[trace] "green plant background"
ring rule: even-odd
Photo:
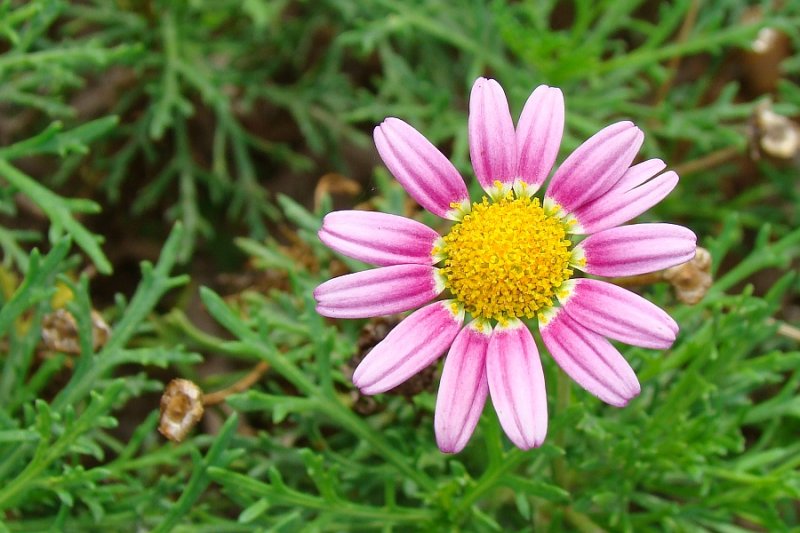
[[[799,528],[800,351],[791,326],[799,322],[797,267],[800,253],[800,159],[754,158],[754,111],[763,104],[788,117],[800,115],[800,5],[794,2],[600,0],[492,2],[311,0],[0,0],[0,17],[0,531],[713,531],[785,531]],[[412,396],[382,394],[365,407],[347,377],[366,321],[328,321],[315,314],[311,290],[332,275],[365,266],[333,255],[314,234],[325,211],[367,201],[384,210],[407,214],[409,200],[381,166],[371,142],[371,129],[387,115],[406,119],[446,152],[470,182],[466,121],[468,88],[480,74],[497,78],[506,89],[515,116],[536,84],[560,86],[567,101],[567,129],[561,157],[603,126],[620,119],[634,119],[647,134],[641,157],[661,157],[682,176],[676,192],[642,219],[675,221],[693,229],[713,258],[714,282],[701,304],[681,305],[665,283],[646,288],[648,298],[667,309],[682,326],[677,344],[665,352],[622,347],[642,382],[642,395],[622,411],[606,406],[569,382],[545,354],[551,418],[549,437],[541,448],[525,452],[512,448],[488,407],[467,450],[454,456],[439,453],[431,431],[435,384]],[[202,423],[179,445],[157,433],[159,393],[172,377],[192,379],[207,392],[225,388],[263,361],[270,367],[257,384],[208,409]],[[63,303],[76,320],[78,355],[42,347],[43,319]],[[321,175],[337,173],[362,186],[356,195],[313,195]],[[94,349],[91,310],[98,309],[113,330],[108,342]],[[753,42],[768,31],[780,36],[771,56],[753,54]]]

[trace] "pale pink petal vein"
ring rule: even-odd
[[[447,453],[457,453],[465,447],[475,428],[482,412],[488,392],[485,361],[489,337],[488,333],[467,325],[455,339],[446,358],[437,396],[434,421],[434,426],[437,443],[440,449]]]
[[[395,387],[431,364],[445,352],[456,336],[463,322],[463,314],[454,314],[446,302],[434,302],[412,313],[390,332],[387,337],[371,350],[354,372],[353,382],[365,394],[377,394]]]
[[[374,138],[377,150],[387,167],[409,194],[413,198],[423,207],[436,215],[447,218],[451,217],[451,204],[466,201],[469,197],[465,183],[456,169],[448,159],[420,133],[402,120],[395,118],[387,118],[382,124],[374,129]]]
[[[402,312],[415,308],[435,298],[442,290],[435,278],[435,268],[427,265],[398,265],[378,268],[337,277],[318,286],[314,293],[317,304],[317,310],[321,315],[337,318],[364,318]]]
[[[487,356],[487,373],[491,398],[504,432],[518,448],[527,449],[541,445],[546,435],[548,422],[546,394],[544,376],[537,348],[529,330],[522,322],[515,320],[509,327],[497,326],[492,335]]]
[[[383,266],[403,264],[433,264],[432,250],[435,242],[439,237],[438,233],[424,224],[405,217],[380,212],[362,211],[336,211],[325,216],[319,235],[320,240],[332,249],[342,254],[374,265]]]

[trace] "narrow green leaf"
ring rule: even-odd
[[[503,479],[503,484],[511,488],[519,494],[523,494],[527,496],[536,496],[550,501],[563,503],[570,501],[570,493],[566,490],[554,484],[542,481],[526,479],[518,476],[508,476]]]
[[[290,197],[283,195],[278,195],[278,203],[289,220],[300,228],[316,233],[321,228],[321,220],[316,216]]]
[[[71,243],[67,237],[57,242],[45,258],[41,260],[38,251],[34,250],[30,259],[30,268],[25,278],[12,297],[0,310],[0,334],[6,333],[15,319],[27,309],[49,296],[52,292],[53,279],[60,270],[63,261],[69,250]]]
[[[245,324],[243,320],[233,312],[223,300],[223,299],[207,287],[200,287],[200,296],[209,313],[224,327],[240,339],[252,338],[253,334],[249,327]]]
[[[26,442],[37,441],[41,438],[38,432],[31,430],[25,430],[19,429],[17,430],[0,430],[0,443],[19,442]]]
[[[238,521],[242,523],[247,523],[251,522],[263,514],[269,507],[269,503],[267,499],[261,498],[243,510],[238,517]]]
[[[90,121],[66,131],[62,131],[62,123],[54,122],[39,134],[19,142],[0,148],[0,159],[12,160],[23,157],[47,154],[57,155],[63,157],[71,153],[84,154],[88,152],[90,144],[96,140],[104,137],[118,125],[119,119],[114,115]],[[84,205],[91,209],[99,209],[98,204],[90,203],[85,200],[77,200],[84,202]],[[87,212],[71,204],[72,209],[79,212]]]
[[[45,212],[55,227],[62,228],[68,233],[90,258],[101,273],[109,275],[112,271],[112,266],[99,245],[100,237],[92,233],[72,216],[72,210],[67,200],[57,195],[38,183],[32,178],[20,171],[5,160],[0,157],[0,175],[29,198]],[[99,210],[99,206],[94,209]]]

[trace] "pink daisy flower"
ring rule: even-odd
[[[398,118],[388,118],[373,131],[378,152],[393,175],[420,205],[435,215],[455,221],[444,236],[414,220],[381,212],[341,211],[326,215],[318,237],[334,251],[380,267],[342,276],[321,284],[314,292],[319,314],[336,318],[364,318],[407,311],[422,306],[407,317],[365,357],[354,373],[353,382],[365,395],[391,390],[447,353],[437,397],[434,426],[439,449],[455,454],[469,442],[489,394],[503,429],[514,445],[525,450],[542,444],[548,425],[545,382],[538,350],[528,325],[538,324],[543,343],[562,370],[587,391],[613,406],[623,406],[641,391],[633,369],[608,339],[642,347],[664,349],[674,342],[679,327],[667,313],[640,296],[612,284],[587,277],[575,277],[576,269],[593,276],[632,276],[687,262],[695,255],[696,236],[684,227],[661,223],[620,226],[661,201],[677,184],[678,176],[657,159],[630,166],[643,141],[643,134],[631,121],[609,125],[582,144],[556,169],[541,200],[535,195],[551,171],[559,149],[564,125],[564,101],[560,89],[540,85],[529,97],[515,129],[503,88],[493,79],[478,78],[470,95],[469,126],[470,154],[475,173],[486,195],[471,204],[466,185],[451,162],[415,129]]]

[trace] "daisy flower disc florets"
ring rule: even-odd
[[[534,318],[540,310],[553,306],[558,289],[574,273],[570,266],[572,257],[571,244],[564,221],[554,213],[546,213],[538,198],[510,191],[491,202],[485,195],[481,202],[474,202],[471,210],[443,236],[441,249],[433,250],[445,257],[441,273],[449,290],[470,315],[505,323],[511,318]]]
[[[455,453],[466,447],[489,395],[504,432],[516,446],[526,449],[541,445],[547,432],[547,396],[539,352],[529,327],[538,327],[544,345],[561,369],[586,390],[611,405],[623,407],[640,392],[640,385],[630,365],[608,339],[646,348],[667,349],[675,340],[679,327],[664,311],[635,293],[594,278],[574,276],[577,270],[599,277],[633,276],[688,262],[695,254],[695,235],[684,227],[661,223],[623,225],[663,199],[676,185],[679,177],[656,158],[631,166],[643,140],[643,133],[629,121],[609,125],[579,146],[553,173],[541,198],[534,195],[548,179],[558,153],[564,126],[564,100],[560,90],[543,85],[533,90],[515,127],[504,93],[498,82],[480,77],[472,88],[468,125],[471,162],[486,196],[472,203],[463,179],[447,158],[413,127],[397,118],[388,118],[373,132],[378,152],[391,173],[423,208],[454,223],[444,235],[413,219],[379,212],[341,211],[326,214],[319,238],[337,252],[379,267],[334,278],[315,288],[318,313],[335,318],[363,318],[415,310],[366,355],[353,374],[353,382],[365,395],[389,391],[447,353],[436,401],[434,425],[438,447],[444,452]]]

